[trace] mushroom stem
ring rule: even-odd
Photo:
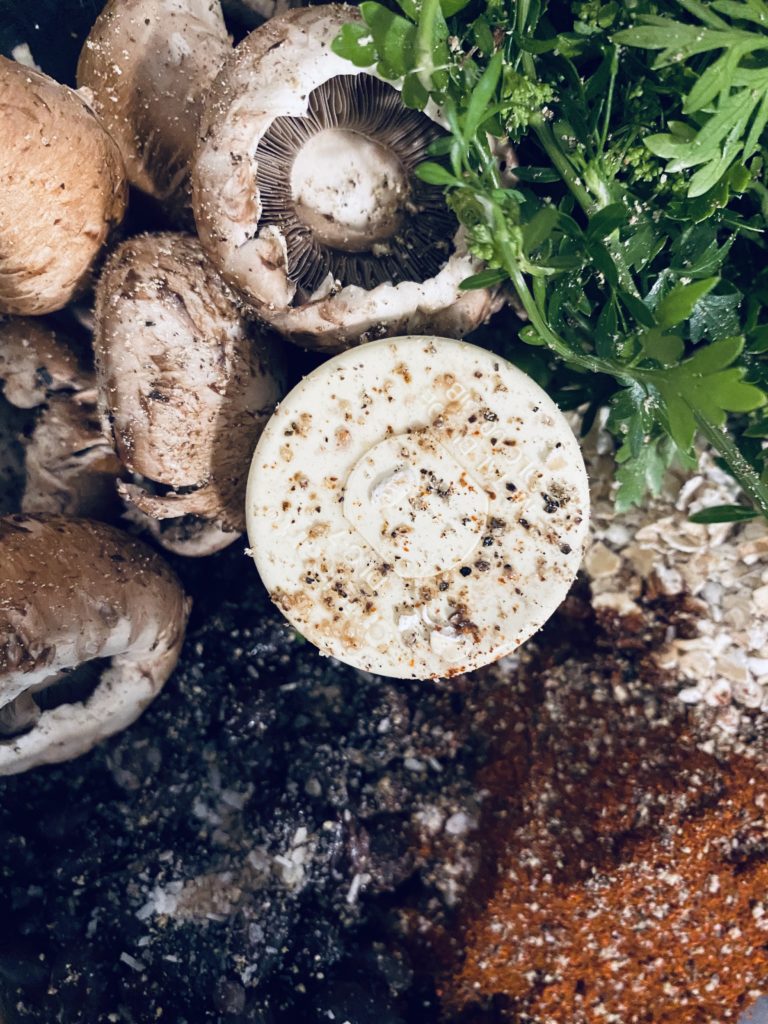
[[[63,308],[86,283],[92,264],[113,226],[122,220],[127,196],[125,173],[117,146],[78,93],[29,68],[0,56],[0,95],[2,99],[2,144],[0,148],[0,313],[42,314]]]
[[[92,92],[94,106],[120,146],[131,183],[161,201],[175,218],[183,220],[188,201],[188,166],[195,144],[203,96],[231,48],[219,3],[212,0],[110,0],[96,21],[82,50],[77,71],[77,83]]]
[[[161,558],[141,543],[102,523],[59,516],[13,516],[0,519],[0,659],[0,711],[79,665],[94,659],[111,659],[92,695],[84,702],[63,705],[41,713],[28,733],[0,742],[0,775],[22,772],[41,764],[59,762],[82,754],[104,738],[130,725],[156,696],[174,668],[181,649],[189,606],[178,580]],[[32,712],[28,697],[26,717]]]

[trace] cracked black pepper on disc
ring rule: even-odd
[[[445,338],[416,336],[379,341],[345,352],[315,369],[283,400],[263,432],[254,455],[246,495],[246,522],[255,563],[274,601],[300,632],[324,652],[362,669],[398,678],[443,678],[474,670],[510,653],[544,624],[566,595],[581,562],[589,515],[588,481],[579,445],[562,413],[542,389],[508,361],[479,347]]]

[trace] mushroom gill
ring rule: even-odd
[[[260,141],[256,154],[262,225],[276,225],[287,242],[288,276],[299,288],[294,303],[314,294],[331,274],[332,281],[370,289],[381,283],[422,282],[436,275],[449,259],[457,223],[438,188],[422,183],[412,172],[427,157],[429,145],[443,134],[437,124],[420,112],[405,107],[397,90],[371,75],[338,75],[311,91],[306,117],[277,117]]]

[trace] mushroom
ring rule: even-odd
[[[400,678],[442,678],[473,670],[508,654],[540,628],[564,598],[580,566],[588,527],[589,489],[582,454],[567,421],[546,393],[520,370],[492,352],[458,341],[432,337],[410,337],[377,341],[324,362],[288,394],[266,428],[255,451],[249,479],[246,510],[251,547],[258,570],[274,602],[304,636],[327,654],[367,671]]]
[[[117,146],[78,93],[29,68],[0,56],[0,102],[2,106],[2,144],[0,148],[0,313],[41,314],[63,308],[86,282],[93,263],[113,227],[123,219],[127,193],[124,168]]]
[[[343,24],[361,17],[352,7],[333,5],[290,10],[255,30],[232,52],[208,93],[192,173],[193,207],[201,242],[224,277],[262,317],[287,338],[308,347],[336,350],[388,334],[429,330],[459,337],[476,327],[496,309],[494,293],[488,290],[459,291],[460,283],[480,268],[468,253],[463,232],[445,202],[442,190],[423,183],[411,173],[442,132],[434,107],[425,114],[405,107],[396,87],[336,56],[330,46]]]
[[[159,521],[194,515],[214,524],[206,533],[205,550],[217,550],[244,529],[244,494],[248,464],[260,433],[281,394],[281,372],[261,330],[245,322],[234,299],[194,237],[171,233],[138,236],[122,244],[109,260],[97,289],[95,346],[100,396],[105,422],[123,464],[134,476],[133,482],[119,484],[122,495],[141,512]],[[182,525],[168,541],[189,540],[189,531]],[[202,541],[199,532],[186,553]]]
[[[25,485],[21,505],[22,511],[30,513],[48,512],[104,519],[110,518],[120,510],[116,483],[124,469],[104,434],[97,408],[93,401],[53,397],[39,412],[31,437],[24,444]]]
[[[195,145],[202,97],[231,47],[219,3],[212,0],[110,0],[95,22],[82,51],[77,70],[77,84],[90,90],[95,108],[119,144],[131,183],[160,201],[176,219],[182,218],[188,203],[188,163]]]
[[[84,366],[76,351],[61,334],[32,318],[0,318],[0,382],[4,384],[4,399],[21,410],[38,410],[28,437],[23,437],[25,481],[20,507],[24,512],[54,512],[103,518],[108,516],[118,508],[116,480],[123,469],[101,428],[96,407],[96,383],[93,371]]]
[[[157,543],[169,552],[188,558],[196,558],[209,556],[227,548],[240,535],[240,531],[235,532],[218,522],[189,515],[172,519],[156,520],[129,505],[126,518],[150,533]]]
[[[156,696],[175,667],[181,649],[189,607],[178,580],[160,557],[140,542],[105,524],[60,516],[15,516],[0,518],[0,700],[0,776],[80,756],[103,739],[130,725]],[[58,702],[56,688],[66,694],[65,680],[70,683],[75,669],[96,659],[108,659],[91,694],[84,700]],[[35,696],[45,689],[46,710],[41,710]]]

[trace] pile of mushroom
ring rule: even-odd
[[[334,56],[330,44],[344,23],[360,16],[347,6],[297,7],[293,0],[108,0],[80,54],[77,92],[22,64],[0,58],[0,86],[8,114],[0,156],[0,420],[0,476],[7,481],[24,474],[19,495],[7,488],[0,523],[0,738],[0,773],[77,755],[134,718],[170,675],[182,641],[188,603],[168,567],[130,534],[145,532],[165,549],[186,556],[206,556],[232,543],[245,529],[245,485],[253,448],[288,383],[285,340],[330,352],[396,333],[421,331],[462,338],[501,304],[490,289],[461,293],[459,283],[479,269],[440,191],[417,180],[413,170],[443,131],[437,110],[409,111],[395,86]],[[106,657],[113,661],[89,697],[70,677],[76,665]],[[139,227],[123,221],[130,185],[150,198],[139,206]],[[233,49],[224,14],[253,30]],[[79,699],[60,698],[73,685]]]

